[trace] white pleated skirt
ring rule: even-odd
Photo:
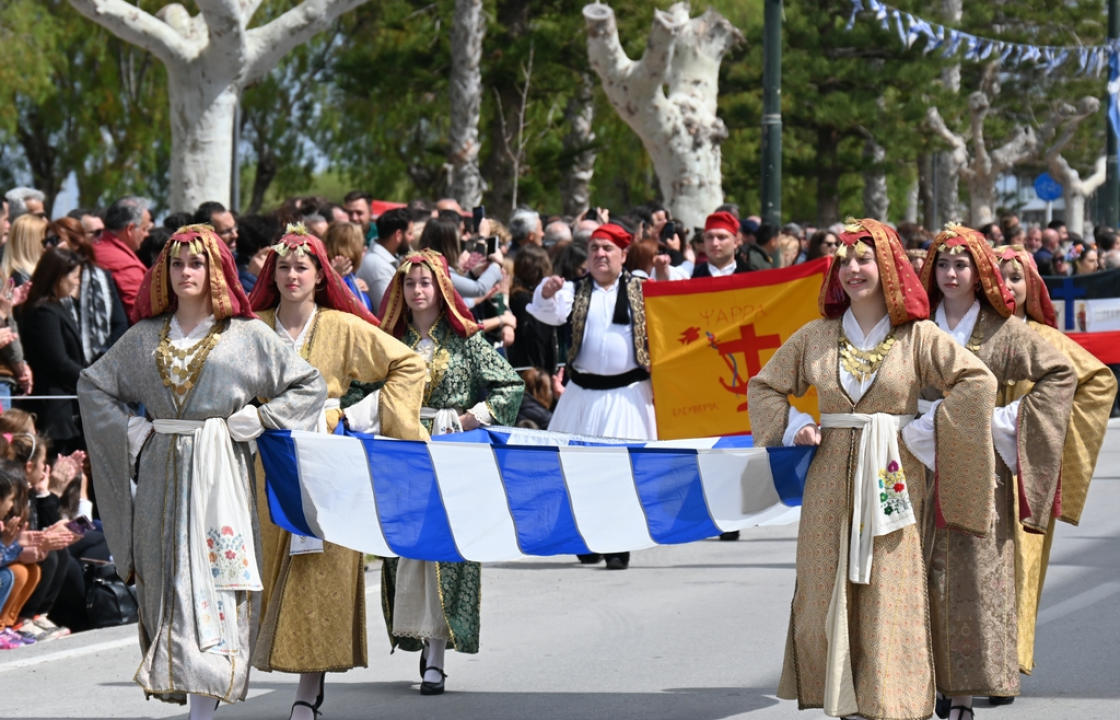
[[[548,428],[553,431],[632,440],[655,440],[657,436],[651,382],[644,379],[621,388],[606,390],[593,390],[580,387],[574,382],[569,382],[555,409]]]

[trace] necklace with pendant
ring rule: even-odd
[[[861,383],[875,374],[878,370],[887,354],[896,341],[893,331],[880,343],[874,347],[864,351],[854,346],[841,329],[839,340],[839,353],[841,366]]]

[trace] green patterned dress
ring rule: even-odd
[[[424,394],[424,407],[437,410],[449,408],[459,414],[469,411],[482,416],[484,424],[511,425],[516,419],[524,387],[523,382],[505,359],[495,351],[480,332],[464,339],[454,333],[444,317],[431,330],[432,341],[422,343],[419,334],[410,326],[401,340],[427,359],[428,379]],[[474,562],[423,563],[433,570],[449,648],[466,653],[476,653],[479,647],[481,566]],[[427,633],[413,631],[406,634],[394,634],[394,607],[397,595],[398,558],[385,559],[382,572],[382,598],[386,624],[392,645],[408,651],[419,651]],[[423,419],[426,428],[432,433],[432,419]]]

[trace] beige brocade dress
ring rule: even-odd
[[[797,547],[797,575],[779,696],[798,700],[800,709],[822,707],[830,715],[857,714],[873,720],[911,720],[932,715],[934,702],[934,673],[926,578],[919,523],[874,539],[870,584],[841,583],[846,594],[848,637],[829,640],[825,631],[839,565],[848,555],[855,455],[861,430],[826,427],[806,479]],[[821,413],[916,415],[919,388],[933,383],[948,395],[938,411],[938,464],[954,473],[958,482],[976,487],[972,503],[947,508],[955,523],[967,527],[986,523],[993,461],[988,427],[994,400],[994,379],[980,362],[927,321],[905,323],[892,329],[895,340],[864,395],[854,402],[841,385],[839,347],[841,320],[811,321],[780,347],[759,374],[750,380],[748,400],[756,445],[779,446],[786,429],[790,395],[801,396],[813,385],[818,390]],[[830,657],[830,647],[845,649],[855,707],[826,705],[826,679],[845,675],[835,655]],[[910,484],[910,500],[919,519],[930,510],[924,482]],[[923,478],[924,468],[900,441],[901,466],[907,478]]]
[[[968,345],[996,377],[998,384],[997,406],[1003,407],[1015,399],[1013,392],[1016,382],[1034,381],[1032,390],[1020,398],[1014,442],[1020,472],[1014,474],[1000,452],[996,456],[995,508],[986,535],[956,534],[930,523],[926,529],[930,551],[930,587],[938,690],[948,696],[1016,696],[1020,689],[1015,578],[1015,526],[1020,523],[1027,532],[1044,533],[1049,528],[1061,468],[1062,448],[1077,378],[1065,358],[1020,320],[1004,318],[988,307],[982,306],[971,333],[964,329]],[[939,482],[950,472],[939,467]]]
[[[265,671],[302,672],[340,671],[368,664],[365,616],[364,560],[361,553],[324,541],[322,553],[290,555],[291,534],[268,521],[264,476],[258,461],[257,503],[261,514],[262,578],[262,621],[253,657],[254,666]],[[275,321],[275,310],[260,311],[260,318],[322,374],[327,384],[327,398],[340,398],[354,380],[369,384],[384,380],[378,405],[382,434],[403,439],[426,439],[420,428],[419,413],[426,369],[420,357],[398,340],[350,313],[320,307],[298,338],[291,338]],[[326,409],[326,427],[332,431],[341,419],[340,409]]]

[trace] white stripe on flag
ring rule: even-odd
[[[569,492],[576,524],[587,546],[594,552],[616,552],[646,548],[655,544],[649,534],[647,523],[635,486],[627,448],[563,447],[558,452]]]
[[[671,440],[657,441],[652,441],[645,443],[646,447],[663,448],[696,449],[711,449],[722,438],[716,437],[706,437],[702,438],[684,438]]]
[[[698,451],[698,459],[702,482],[709,509],[718,527],[725,531],[734,530],[761,524],[785,513],[788,508],[781,504],[780,496],[775,489],[767,452],[764,447],[735,450]]]
[[[522,557],[518,549],[516,532],[502,481],[491,446],[461,443],[437,443],[427,444],[457,550],[467,559],[478,561],[498,561]]]
[[[353,549],[382,556],[395,556],[382,534],[369,470],[369,462],[363,444],[358,439],[293,430],[292,438],[296,451],[301,482],[304,514],[309,526],[317,536]],[[305,482],[303,478],[314,478],[314,482]]]

